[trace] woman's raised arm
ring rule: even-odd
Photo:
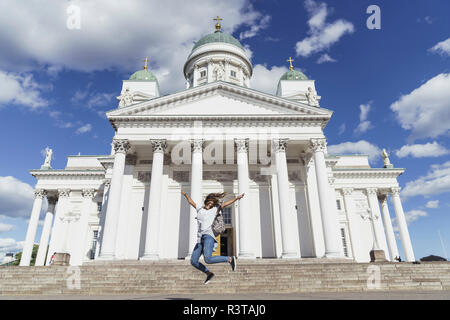
[[[196,204],[189,196],[189,195],[182,190],[181,191],[181,192],[185,197],[190,205],[194,207],[196,210]]]
[[[244,193],[236,197],[235,198],[225,202],[221,204],[222,209],[232,204],[236,201],[242,199],[240,198],[244,197]]]

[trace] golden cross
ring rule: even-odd
[[[295,60],[294,61],[290,56],[288,60],[285,60],[290,63],[289,70],[293,70],[294,68],[292,64],[293,60],[294,62]]]
[[[216,30],[219,31],[220,31],[221,28],[220,21],[224,19],[220,18],[219,17],[218,15],[217,17],[212,20],[215,20],[216,22]]]
[[[144,70],[147,70],[147,65],[149,60],[147,56],[143,61],[145,62],[144,66]]]

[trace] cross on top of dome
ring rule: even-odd
[[[223,20],[223,19],[218,16],[215,18],[211,20],[215,20],[216,22],[216,26],[215,24],[216,30],[216,32],[221,32],[221,28],[220,21]]]

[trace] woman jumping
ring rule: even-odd
[[[212,253],[217,245],[215,237],[212,229],[212,225],[217,214],[218,210],[222,210],[236,201],[242,198],[244,194],[240,195],[233,199],[220,204],[219,200],[225,196],[225,193],[211,193],[206,197],[203,207],[197,207],[196,203],[183,191],[181,192],[186,198],[190,205],[194,207],[197,211],[197,216],[196,218],[198,223],[197,242],[191,256],[191,264],[199,270],[207,274],[207,277],[204,283],[205,285],[214,277],[214,273],[210,272],[203,264],[198,261],[203,251],[204,260],[208,264],[220,263],[229,262],[234,272],[236,269],[236,260],[235,256],[216,256],[212,257]]]

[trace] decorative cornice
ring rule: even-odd
[[[334,177],[338,179],[371,178],[379,179],[386,178],[396,178],[401,175],[404,171],[404,169],[380,169],[376,168],[366,169],[347,169],[333,168],[332,171]]]
[[[104,177],[106,171],[102,170],[32,170],[31,169],[30,174],[37,178],[46,177],[62,176],[71,177],[79,177],[83,176],[96,177],[94,178],[100,177]]]

